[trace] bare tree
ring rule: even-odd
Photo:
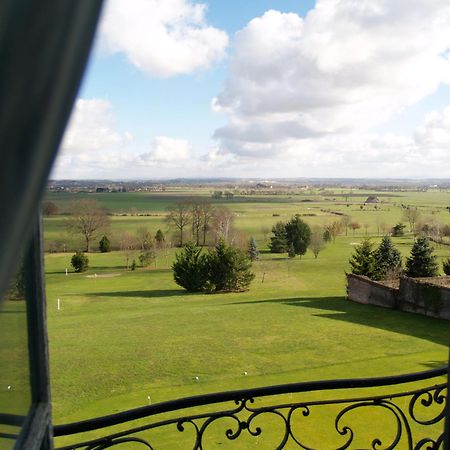
[[[42,205],[42,213],[47,217],[58,214],[59,209],[57,205],[54,203],[50,201],[44,201]]]
[[[325,228],[329,233],[331,236],[333,240],[334,243],[336,238],[343,230],[343,225],[341,221],[336,220],[326,225]]]
[[[198,200],[195,199],[190,202],[191,211],[192,231],[192,236],[196,246],[200,246],[200,239],[202,228],[202,203]]]
[[[407,206],[403,213],[403,218],[408,221],[410,228],[410,232],[416,233],[415,232],[416,224],[420,217],[420,213],[417,207]]]
[[[191,220],[191,206],[189,202],[183,201],[182,202],[178,202],[168,208],[168,212],[166,218],[169,228],[175,228],[179,234],[179,245],[183,247],[184,241],[184,232],[186,227],[190,224]]]
[[[370,223],[364,223],[363,225],[365,230],[365,233],[366,237],[368,233],[368,229],[370,225],[368,224]]]
[[[153,247],[153,239],[149,231],[146,227],[141,227],[136,230],[136,240],[138,248],[142,250],[147,250]]]
[[[361,228],[361,226],[357,221],[353,221],[349,223],[349,227],[352,229],[353,233],[354,236],[356,230]]]
[[[345,229],[345,235],[348,236],[348,227],[351,221],[352,220],[350,216],[346,215],[344,215],[341,220],[342,225]]]
[[[214,216],[214,209],[210,202],[204,200],[201,204],[201,218],[202,240],[202,245],[205,246],[207,239],[207,235],[211,228],[211,223]]]
[[[74,234],[79,234],[85,239],[85,251],[89,252],[91,248],[91,243],[99,234],[104,232],[109,226],[111,221],[106,209],[101,207],[97,201],[88,199],[83,199],[72,202],[69,209],[70,215],[66,222],[66,225],[69,231]]]
[[[316,226],[312,229],[311,236],[309,247],[313,253],[315,257],[316,260],[320,252],[325,246],[324,236],[324,232],[322,228],[318,226]]]
[[[224,207],[220,207],[215,209],[213,224],[216,235],[216,240],[221,238],[228,242],[230,241],[233,222],[235,216],[233,212],[228,208]]]
[[[393,227],[384,222],[381,222],[379,225],[380,228],[383,235],[387,235]]]
[[[264,241],[267,241],[268,235],[270,233],[270,229],[267,225],[263,225],[261,228],[261,232],[262,232],[264,237]]]
[[[129,269],[129,262],[132,257],[138,248],[139,244],[136,238],[128,232],[124,232],[121,236],[119,241],[120,249],[123,253],[125,257],[126,261],[126,268]]]

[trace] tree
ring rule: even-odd
[[[352,229],[353,233],[354,236],[356,230],[361,228],[361,226],[357,221],[353,221],[349,223],[349,227]]]
[[[79,234],[85,239],[85,251],[89,253],[92,240],[97,237],[99,233],[106,230],[109,226],[111,221],[106,209],[102,208],[97,201],[88,199],[73,201],[69,209],[71,215],[67,220],[66,225],[69,231],[75,234]]]
[[[370,225],[368,224],[370,223],[364,223],[363,225],[365,230],[365,233],[366,237],[368,233],[368,229]]]
[[[349,261],[351,268],[351,273],[358,275],[362,275],[371,278],[375,277],[376,271],[374,258],[374,254],[373,243],[368,239],[364,239],[360,245],[356,246],[354,254],[351,257]]]
[[[153,248],[153,244],[151,234],[147,228],[145,227],[141,227],[136,230],[136,236],[135,241],[137,249],[138,247],[141,251],[145,251],[151,248]]]
[[[314,227],[311,233],[311,237],[310,244],[309,246],[314,255],[314,256],[316,260],[321,250],[325,247],[325,243],[323,229],[317,226],[315,227]]]
[[[211,222],[214,216],[214,208],[209,202],[205,201],[201,205],[201,218],[202,240],[202,245],[204,246],[206,245],[207,235],[211,228]]]
[[[103,235],[103,236],[99,242],[99,248],[100,252],[105,253],[110,252],[111,250],[111,246],[110,241],[106,235]]]
[[[408,221],[409,223],[410,228],[410,232],[416,233],[415,232],[415,230],[416,224],[420,216],[420,213],[417,207],[407,206],[403,214],[404,219]]]
[[[141,252],[140,253],[138,257],[140,264],[142,267],[146,267],[150,266],[151,263],[155,261],[156,257],[155,252],[152,250],[145,250]]]
[[[174,278],[176,283],[190,292],[198,292],[206,289],[208,278],[208,265],[206,257],[202,252],[202,249],[195,247],[192,243],[188,243],[184,247],[181,252],[176,254],[175,261],[172,266]]]
[[[323,232],[323,239],[325,243],[327,243],[331,242],[332,238],[330,232],[326,227]]]
[[[267,225],[263,225],[261,228],[261,232],[262,232],[264,237],[264,241],[267,241],[267,238],[270,231],[270,229]]]
[[[273,235],[270,239],[269,248],[271,253],[285,253],[288,249],[287,237],[286,230],[286,224],[280,221],[275,224],[272,228]]]
[[[71,260],[71,264],[74,269],[74,271],[78,273],[83,272],[87,270],[89,264],[89,260],[88,257],[82,252],[78,251],[72,256]]]
[[[189,225],[190,221],[190,214],[191,210],[189,202],[183,201],[185,202],[178,202],[168,208],[168,212],[166,218],[167,222],[170,228],[175,228],[179,234],[179,246],[182,247],[184,243],[184,234],[185,228]]]
[[[120,238],[120,249],[123,253],[125,257],[126,263],[126,268],[129,269],[129,262],[131,258],[135,253],[139,245],[135,237],[128,232],[124,232]]]
[[[259,255],[259,250],[258,252],[256,241],[254,237],[251,237],[251,238],[248,245],[248,254],[251,261],[253,261],[257,260]]]
[[[154,239],[158,248],[160,248],[164,245],[165,241],[165,237],[164,234],[161,229],[158,229],[155,235]]]
[[[346,215],[344,215],[341,220],[341,223],[342,225],[345,229],[345,235],[348,236],[348,230],[349,224],[350,224],[352,220],[350,216]]]
[[[374,254],[376,274],[375,278],[380,279],[384,279],[390,273],[397,272],[401,270],[402,262],[402,258],[401,254],[398,249],[396,249],[392,242],[391,238],[388,236],[384,236],[379,246],[376,250]]]
[[[434,252],[427,237],[421,236],[414,242],[410,255],[407,259],[406,264],[406,275],[409,277],[432,277],[437,276],[439,271]]]
[[[223,291],[227,292],[236,291],[243,291],[248,290],[249,286],[255,275],[251,271],[251,262],[247,254],[243,251],[233,246],[227,245],[223,239],[220,239],[215,248],[209,252],[207,259],[209,288],[215,291]]]
[[[42,213],[47,217],[58,214],[59,209],[58,208],[56,204],[50,201],[44,201],[42,205]]]
[[[311,235],[311,230],[308,224],[302,220],[297,213],[285,226],[286,232],[286,237],[288,244],[292,243],[295,251],[295,255],[304,255],[306,252],[310,243]]]
[[[196,246],[200,246],[200,241],[202,226],[202,206],[200,202],[196,200],[193,200],[190,202],[191,206],[191,216],[192,236]]]
[[[405,236],[404,235],[404,231],[405,225],[401,223],[397,223],[392,229],[391,232],[392,236],[397,237]]]
[[[225,242],[229,242],[231,235],[233,223],[235,215],[229,208],[223,207],[215,208],[213,220],[213,225],[215,232],[217,240],[223,239]]]
[[[450,257],[443,261],[443,270],[445,274],[445,275],[449,276],[450,274]]]
[[[336,238],[343,230],[343,226],[341,221],[336,220],[326,225],[325,227],[329,232],[332,238],[332,239],[334,243]]]

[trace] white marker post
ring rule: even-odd
[[[68,270],[66,267],[65,271],[65,275],[68,276]]]
[[[151,405],[151,397],[149,394],[147,398],[148,400],[148,404]]]
[[[57,309],[59,312],[61,308],[60,307],[60,298],[58,298],[57,301]]]

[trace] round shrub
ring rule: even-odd
[[[71,264],[74,269],[75,272],[83,272],[87,270],[89,262],[88,257],[82,252],[78,251],[72,256],[71,260]]]

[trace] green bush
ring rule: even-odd
[[[251,261],[247,253],[220,240],[214,249],[209,251],[207,254],[202,253],[202,249],[196,247],[191,243],[187,244],[180,253],[177,254],[175,261],[172,267],[175,282],[190,292],[198,292],[202,291],[211,292],[223,292],[242,291],[247,290],[255,275],[250,271],[251,267]]]
[[[72,256],[71,260],[71,264],[74,269],[75,272],[83,272],[87,270],[89,262],[88,257],[82,252],[78,251]]]
[[[105,235],[104,235],[99,242],[99,248],[100,252],[104,253],[112,251],[111,250],[111,245],[109,240],[107,236]]]

